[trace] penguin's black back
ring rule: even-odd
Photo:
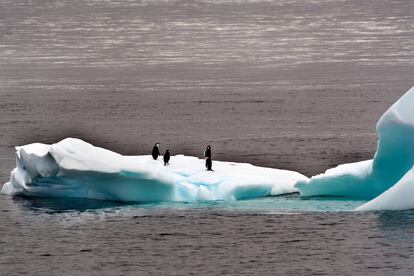
[[[157,145],[156,144],[153,148],[152,153],[153,160],[154,159],[156,160],[160,154]]]
[[[164,158],[164,163],[168,163],[170,159],[170,152],[167,150],[164,155],[163,160]]]

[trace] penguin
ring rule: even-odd
[[[157,159],[160,154],[159,149],[159,145],[161,144],[157,143],[156,143],[153,148],[152,152],[152,156],[154,160],[158,160]]]
[[[212,168],[212,164],[211,151],[211,147],[212,146],[208,145],[204,153],[204,156],[206,160],[205,165],[208,171],[213,171]]]
[[[206,161],[206,167],[208,171],[213,171],[212,168],[212,162],[211,158],[207,158]]]
[[[163,157],[164,162],[164,166],[168,165],[169,163],[170,157],[170,153],[169,149],[167,149]]]
[[[207,158],[211,158],[211,147],[209,144],[206,148],[206,150],[204,152],[204,157]]]

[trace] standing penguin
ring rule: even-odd
[[[167,149],[163,157],[164,162],[164,166],[167,166],[165,165],[169,164],[170,157],[170,153],[169,149]]]
[[[159,149],[159,143],[156,143],[153,148],[152,152],[152,156],[154,160],[158,160],[157,159],[160,154]]]
[[[204,152],[204,156],[206,160],[205,165],[208,171],[212,171],[212,164],[211,151],[211,147],[209,144]]]

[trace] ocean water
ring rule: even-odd
[[[36,198],[2,198],[0,211],[3,219],[0,228],[2,236],[0,251],[1,275],[59,275],[63,274],[82,275],[108,275],[115,274],[130,275],[165,274],[171,275],[194,274],[241,274],[292,275],[305,274],[330,275],[334,273],[374,275],[410,275],[414,266],[411,260],[414,249],[414,211],[394,212],[358,213],[348,211],[362,202],[333,198],[301,200],[297,195],[232,202],[165,203],[157,204],[125,204],[101,201]]]
[[[375,124],[383,112],[413,85],[414,57],[414,3],[406,0],[376,1],[342,0],[257,0],[131,1],[101,0],[0,0],[0,183],[6,182],[15,164],[14,146],[34,142],[52,143],[71,135],[124,154],[148,154],[155,142],[161,142],[161,149],[170,148],[173,154],[182,153],[201,157],[206,144],[212,145],[214,159],[252,163],[256,165],[296,170],[311,176],[341,163],[371,159],[376,150]],[[297,194],[263,199],[225,202],[169,203],[128,205],[119,203],[82,200],[0,197],[0,275],[179,275],[183,274],[286,275],[411,275],[413,270],[414,212],[357,213],[350,211],[364,202],[338,198],[299,198]]]

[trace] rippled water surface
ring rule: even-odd
[[[237,1],[126,1],[0,0],[0,178],[5,181],[14,162],[12,146],[38,141],[51,143],[68,136],[75,136],[105,147],[129,154],[147,154],[155,140],[170,148],[173,154],[182,153],[200,156],[205,143],[212,144],[215,159],[248,162],[263,166],[293,169],[311,176],[337,164],[371,158],[376,147],[375,123],[385,110],[413,85],[414,51],[414,5],[412,1],[313,0]]]
[[[318,210],[315,206],[338,206],[344,210],[361,203],[348,200],[328,199],[324,201],[310,200],[291,208],[287,201],[301,201],[297,196],[289,196],[236,202],[166,203],[161,204],[131,205],[85,200],[2,198],[0,208],[2,219],[0,230],[3,234],[0,259],[3,275],[26,273],[41,275],[50,274],[151,274],[279,274],[291,275],[304,274],[315,274],[330,275],[339,271],[344,274],[410,274],[414,266],[411,259],[414,249],[414,215],[413,211],[372,213],[330,212]],[[297,206],[308,206],[310,211],[296,211]]]
[[[214,159],[255,163],[256,165],[297,170],[311,176],[337,164],[372,158],[376,145],[375,123],[385,110],[413,85],[414,59],[414,3],[406,0],[374,1],[345,0],[205,1],[25,0],[0,0],[0,182],[4,184],[15,164],[13,146],[37,141],[51,143],[68,136],[75,136],[125,154],[147,154],[155,141],[177,153],[201,156],[204,145],[212,143]],[[135,205],[79,200],[0,197],[0,275],[60,275],[147,274],[263,274],[308,275],[313,274],[412,275],[414,212],[355,213],[350,211],[364,202],[334,198],[300,198],[296,195],[279,197],[232,202],[170,203]]]

